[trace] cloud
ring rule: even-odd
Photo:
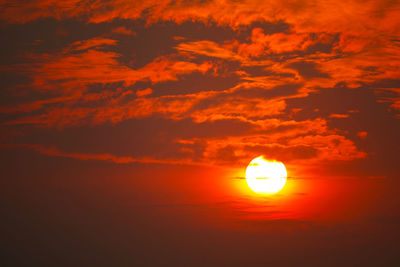
[[[233,45],[230,44],[220,45],[214,42],[208,41],[198,41],[194,42],[182,43],[175,47],[179,51],[190,52],[201,55],[207,55],[205,56],[220,58],[230,60],[237,60],[241,61],[243,59],[238,54],[232,51]]]
[[[368,134],[369,133],[365,131],[361,131],[357,133],[357,136],[361,138],[362,139],[366,139]]]
[[[16,65],[14,69],[17,72],[19,68],[30,75],[34,81],[32,84],[38,87],[50,89],[59,88],[66,90],[70,90],[76,87],[81,87],[80,90],[84,90],[85,86],[92,83],[109,83],[122,82],[128,86],[142,80],[148,80],[154,83],[170,80],[177,80],[177,76],[191,73],[197,71],[204,73],[208,71],[211,67],[211,63],[205,62],[198,64],[186,61],[180,61],[176,60],[171,57],[163,56],[156,58],[151,62],[143,67],[135,70],[119,62],[118,59],[121,55],[117,53],[109,51],[103,51],[104,46],[116,46],[117,40],[102,38],[95,38],[87,40],[75,42],[71,44],[60,53],[54,54],[30,55],[31,59],[36,61],[37,63],[33,65]]]
[[[130,30],[125,27],[122,26],[120,27],[115,28],[111,31],[114,33],[126,35],[129,35],[136,36],[136,33],[134,31]]]
[[[283,53],[308,50],[319,44],[335,44],[332,54],[313,56],[313,65],[317,64],[320,72],[330,76],[335,83],[342,81],[354,86],[362,82],[368,82],[384,78],[398,78],[399,60],[398,45],[396,41],[398,30],[400,26],[397,18],[400,11],[398,3],[391,1],[339,1],[334,4],[324,1],[318,1],[311,3],[303,1],[270,1],[266,4],[251,0],[233,3],[226,1],[214,1],[185,3],[178,1],[142,1],[136,4],[126,0],[117,1],[104,1],[100,3],[83,4],[78,1],[69,1],[65,4],[54,1],[37,1],[33,3],[23,5],[19,3],[5,4],[1,17],[6,21],[15,22],[24,22],[41,17],[53,16],[59,19],[84,16],[92,22],[102,22],[117,19],[131,19],[146,18],[150,24],[165,20],[180,23],[184,21],[213,21],[220,25],[228,25],[240,31],[240,25],[250,25],[254,22],[261,21],[268,21],[272,22],[283,21],[291,26],[289,32],[267,34],[259,27],[253,27],[249,43],[240,43],[234,40],[221,44],[206,40],[184,43],[176,45],[177,50],[226,59],[244,61],[243,57],[256,57],[270,53]],[[309,86],[326,84],[327,80],[321,80],[318,84],[314,83]],[[118,30],[127,29],[119,26]],[[340,39],[335,41],[335,35]],[[371,72],[371,66],[376,69]],[[297,64],[296,60],[290,64]],[[335,85],[330,82],[329,86]]]
[[[132,93],[128,90],[123,92],[119,90],[112,92],[89,93],[89,86],[93,84],[122,84],[129,86],[141,81],[148,81],[156,83],[172,80],[177,80],[179,76],[196,72],[206,73],[213,65],[209,62],[198,64],[186,61],[175,60],[173,57],[161,56],[143,67],[135,70],[119,62],[120,55],[114,52],[102,51],[104,47],[116,45],[116,40],[101,38],[95,38],[87,40],[74,42],[60,52],[56,54],[29,55],[30,59],[36,62],[32,64],[20,64],[8,67],[8,71],[19,72],[29,75],[33,81],[29,87],[36,89],[31,93],[58,94],[58,96],[48,99],[22,103],[18,105],[0,107],[0,111],[4,113],[29,112],[59,103],[63,103],[65,107],[53,109],[44,114],[14,121],[13,123],[35,123],[41,121],[43,117],[53,116],[65,112],[79,116],[89,112],[84,106],[71,110],[79,102],[90,102],[110,99],[114,102]]]
[[[329,118],[340,118],[338,119],[343,118],[348,118],[349,116],[349,114],[331,114],[330,113]]]
[[[286,107],[286,103],[282,100],[257,98],[253,99],[248,99],[237,97],[230,97],[229,95],[225,98],[205,99],[196,105],[196,108],[191,115],[191,116],[195,122],[200,122],[227,119],[237,119],[245,121],[253,121],[258,118],[262,118],[266,116],[272,116],[281,114]]]
[[[389,86],[376,88],[376,93],[378,97],[378,102],[383,103],[390,103],[390,107],[394,109],[395,110],[400,111],[400,88],[395,88],[391,86],[392,84],[389,84]],[[398,82],[394,80],[393,81],[389,81],[394,83],[393,85],[394,85]],[[400,112],[397,116],[400,118]]]
[[[120,0],[86,3],[76,0],[71,0],[60,2],[53,0],[40,0],[23,4],[17,1],[11,1],[3,2],[1,16],[5,21],[22,23],[42,17],[69,18],[87,15],[90,22],[101,22],[113,20],[118,18],[129,19],[136,19],[145,15],[150,22],[162,20],[172,20],[179,23],[183,21],[193,19],[201,21],[211,19],[221,24],[236,26],[242,24],[249,24],[255,21],[262,20],[273,21],[286,20],[300,29],[312,29],[316,27],[323,28],[327,30],[336,31],[343,29],[356,31],[364,28],[365,24],[372,25],[378,20],[387,25],[375,25],[377,29],[396,30],[392,27],[398,25],[395,16],[398,12],[398,3],[391,1],[379,1],[371,0],[362,2],[356,1],[337,1],[333,3],[325,1],[316,1],[312,3],[305,1],[282,1],[274,0],[267,3],[251,0],[237,2],[221,1],[191,2],[162,0],[158,1],[151,0],[132,3],[127,0]],[[364,20],[362,24],[356,22],[365,17],[369,17],[369,21]]]
[[[300,75],[306,79],[319,78],[329,78],[329,75],[318,70],[318,68],[316,64],[312,62],[306,62],[296,61],[298,62],[294,62],[287,65],[285,66],[287,67],[295,69],[298,73]]]
[[[98,154],[77,153],[65,152],[61,151],[54,146],[48,147],[38,144],[0,144],[0,147],[18,147],[33,150],[43,155],[61,157],[74,159],[87,161],[85,160],[107,161],[119,164],[139,163],[160,164],[170,164],[177,165],[175,164],[184,165],[203,165],[198,163],[190,161],[185,161],[184,159],[172,160],[171,159],[167,160],[151,158],[151,157],[136,158],[128,156],[116,156],[108,153]]]
[[[348,121],[353,117],[342,110],[328,110],[324,119],[321,112],[308,113],[306,108],[289,106],[292,101],[344,83],[349,88],[357,88],[365,84],[376,87],[378,100],[389,104],[393,110],[400,110],[398,90],[395,85],[378,87],[379,81],[399,79],[400,56],[398,39],[399,21],[399,5],[391,1],[339,1],[332,3],[325,1],[275,1],[262,2],[253,0],[239,1],[138,1],[118,0],[86,2],[70,0],[66,2],[38,0],[30,3],[1,2],[0,18],[6,23],[27,23],[42,18],[53,17],[60,21],[70,19],[108,28],[103,35],[82,40],[81,36],[70,41],[69,45],[56,49],[21,55],[30,61],[1,68],[30,79],[16,96],[27,94],[22,100],[3,104],[0,111],[6,114],[2,126],[13,127],[32,125],[59,129],[84,125],[89,126],[110,123],[114,125],[132,119],[158,117],[171,122],[189,120],[195,124],[206,124],[223,121],[247,124],[247,133],[208,137],[196,137],[179,140],[178,150],[189,155],[195,152],[194,146],[205,148],[201,160],[222,164],[238,162],[261,153],[291,161],[314,162],[328,160],[352,160],[367,157],[365,153],[340,131],[331,129],[327,122]],[[148,35],[146,54],[157,55],[134,69],[135,58],[142,56],[129,46],[122,35],[136,35],[138,39]],[[232,34],[227,37],[195,33],[192,22],[201,22],[209,28],[231,27]],[[116,161],[122,160],[109,155],[71,154],[43,149],[44,153],[51,153],[81,159],[98,157],[103,160]],[[196,74],[203,84],[191,80]],[[162,30],[154,34],[152,27]],[[221,81],[214,84],[210,77]],[[279,28],[277,24],[285,24],[286,28]],[[358,134],[361,140],[368,135]],[[163,27],[172,27],[171,33]],[[126,20],[133,20],[132,27]],[[184,87],[197,88],[191,91]]]
[[[181,144],[189,148],[195,144],[204,144],[203,160],[207,162],[213,162],[216,164],[232,164],[245,165],[248,160],[260,155],[264,155],[268,158],[290,163],[295,162],[304,166],[311,166],[317,162],[339,160],[350,160],[364,158],[368,155],[364,151],[359,151],[353,142],[329,129],[325,120],[320,119],[304,121],[286,121],[274,119],[268,119],[262,122],[257,120],[259,127],[253,128],[253,133],[246,134],[238,136],[229,136],[222,138],[212,138],[202,139],[196,138],[189,140],[176,140]]]
[[[53,17],[59,19],[63,18],[74,17],[84,14],[87,10],[85,6],[81,1],[77,0],[71,0],[63,1],[62,3],[54,0],[46,1],[42,0],[23,3],[16,0],[8,1],[5,0],[0,2],[1,8],[0,16],[2,20],[6,21],[10,23],[25,23],[34,20],[47,17]]]
[[[107,46],[113,46],[117,44],[117,41],[112,39],[104,38],[93,38],[88,40],[78,41],[74,42],[67,47],[64,51],[64,54],[67,54],[69,52],[74,52],[83,50],[87,50],[91,48],[99,48]]]
[[[240,45],[238,49],[239,54],[246,56],[257,57],[267,54],[272,53],[281,53],[297,51],[303,51],[316,42],[316,41],[311,39],[311,37],[307,34],[285,33],[268,34],[264,34],[263,29],[259,28],[255,28],[252,30],[251,41],[250,45],[245,43]]]
[[[145,89],[144,89],[136,91],[136,95],[139,97],[149,95],[153,93],[153,90],[151,88],[147,88]]]

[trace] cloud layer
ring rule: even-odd
[[[271,158],[310,165],[328,161],[350,161],[369,157],[360,143],[370,139],[369,129],[346,125],[346,121],[356,120],[363,113],[355,108],[341,109],[341,101],[347,101],[343,95],[331,98],[332,104],[319,102],[318,97],[330,90],[356,90],[370,96],[369,92],[373,91],[377,107],[388,112],[384,115],[394,119],[399,116],[400,37],[399,4],[392,1],[267,1],[130,1],[124,0],[83,2],[79,1],[46,1],[38,0],[23,4],[17,1],[1,1],[0,18],[8,29],[19,29],[20,38],[15,43],[30,43],[25,48],[13,50],[11,63],[1,65],[0,70],[11,80],[4,84],[6,100],[0,107],[2,128],[13,137],[4,137],[4,143],[22,144],[43,154],[84,159],[106,160],[118,163],[137,162],[135,154],[114,155],[104,147],[99,154],[89,151],[80,150],[65,152],[55,148],[45,150],[46,144],[36,144],[30,135],[32,131],[65,131],[70,128],[98,127],[105,124],[120,129],[123,122],[158,119],[165,121],[161,129],[150,124],[140,129],[130,129],[133,142],[139,142],[137,131],[144,131],[150,146],[166,145],[169,152],[163,155],[149,151],[140,155],[147,162],[219,165],[243,164],[259,154],[264,154]],[[57,25],[46,40],[32,38],[28,33],[29,27],[40,29],[48,21]],[[223,124],[223,134],[207,132],[207,128]],[[183,123],[181,133],[167,134],[177,122]],[[97,27],[94,35],[85,33],[86,27]],[[230,33],[223,36],[204,29]],[[72,27],[72,22],[80,24],[81,30]],[[51,147],[61,146],[55,138]],[[355,105],[362,105],[361,100],[354,100]],[[61,40],[54,43],[48,42],[56,38]]]

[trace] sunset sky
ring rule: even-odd
[[[62,0],[0,0],[1,63],[0,126],[2,241],[4,266],[295,266],[395,266],[399,264],[400,216],[400,1],[248,0]],[[288,177],[284,188],[276,194],[262,194],[251,191],[246,182],[245,172],[249,162],[260,155],[285,164]]]

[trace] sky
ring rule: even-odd
[[[284,266],[300,265],[337,266],[400,265],[398,251],[400,212],[400,7],[399,1],[249,0],[144,0],[140,1],[124,0],[32,0],[28,1],[0,0],[0,34],[4,37],[0,48],[0,159],[2,227],[5,232],[1,242],[5,252],[4,266],[58,265],[141,266]],[[257,194],[246,185],[245,171],[250,161],[260,156],[285,163],[288,175],[285,187],[276,194]]]

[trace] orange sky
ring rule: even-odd
[[[400,5],[398,1],[263,1],[249,0],[229,1],[113,0],[77,1],[33,0],[24,2],[0,0],[1,52],[0,143],[2,190],[5,206],[8,252],[7,265],[43,265],[45,255],[53,263],[93,265],[100,262],[106,265],[161,265],[166,262],[176,266],[234,266],[275,264],[284,266],[296,264],[328,266],[381,263],[384,259],[389,266],[397,262],[395,238],[399,238],[400,170]],[[244,178],[245,169],[251,160],[261,155],[285,163],[288,173],[287,185],[276,195],[259,195],[249,189]],[[73,254],[75,242],[79,243],[79,252],[66,261],[67,255]],[[293,258],[283,258],[285,248],[292,253]],[[269,251],[269,258],[263,256],[263,251]]]

